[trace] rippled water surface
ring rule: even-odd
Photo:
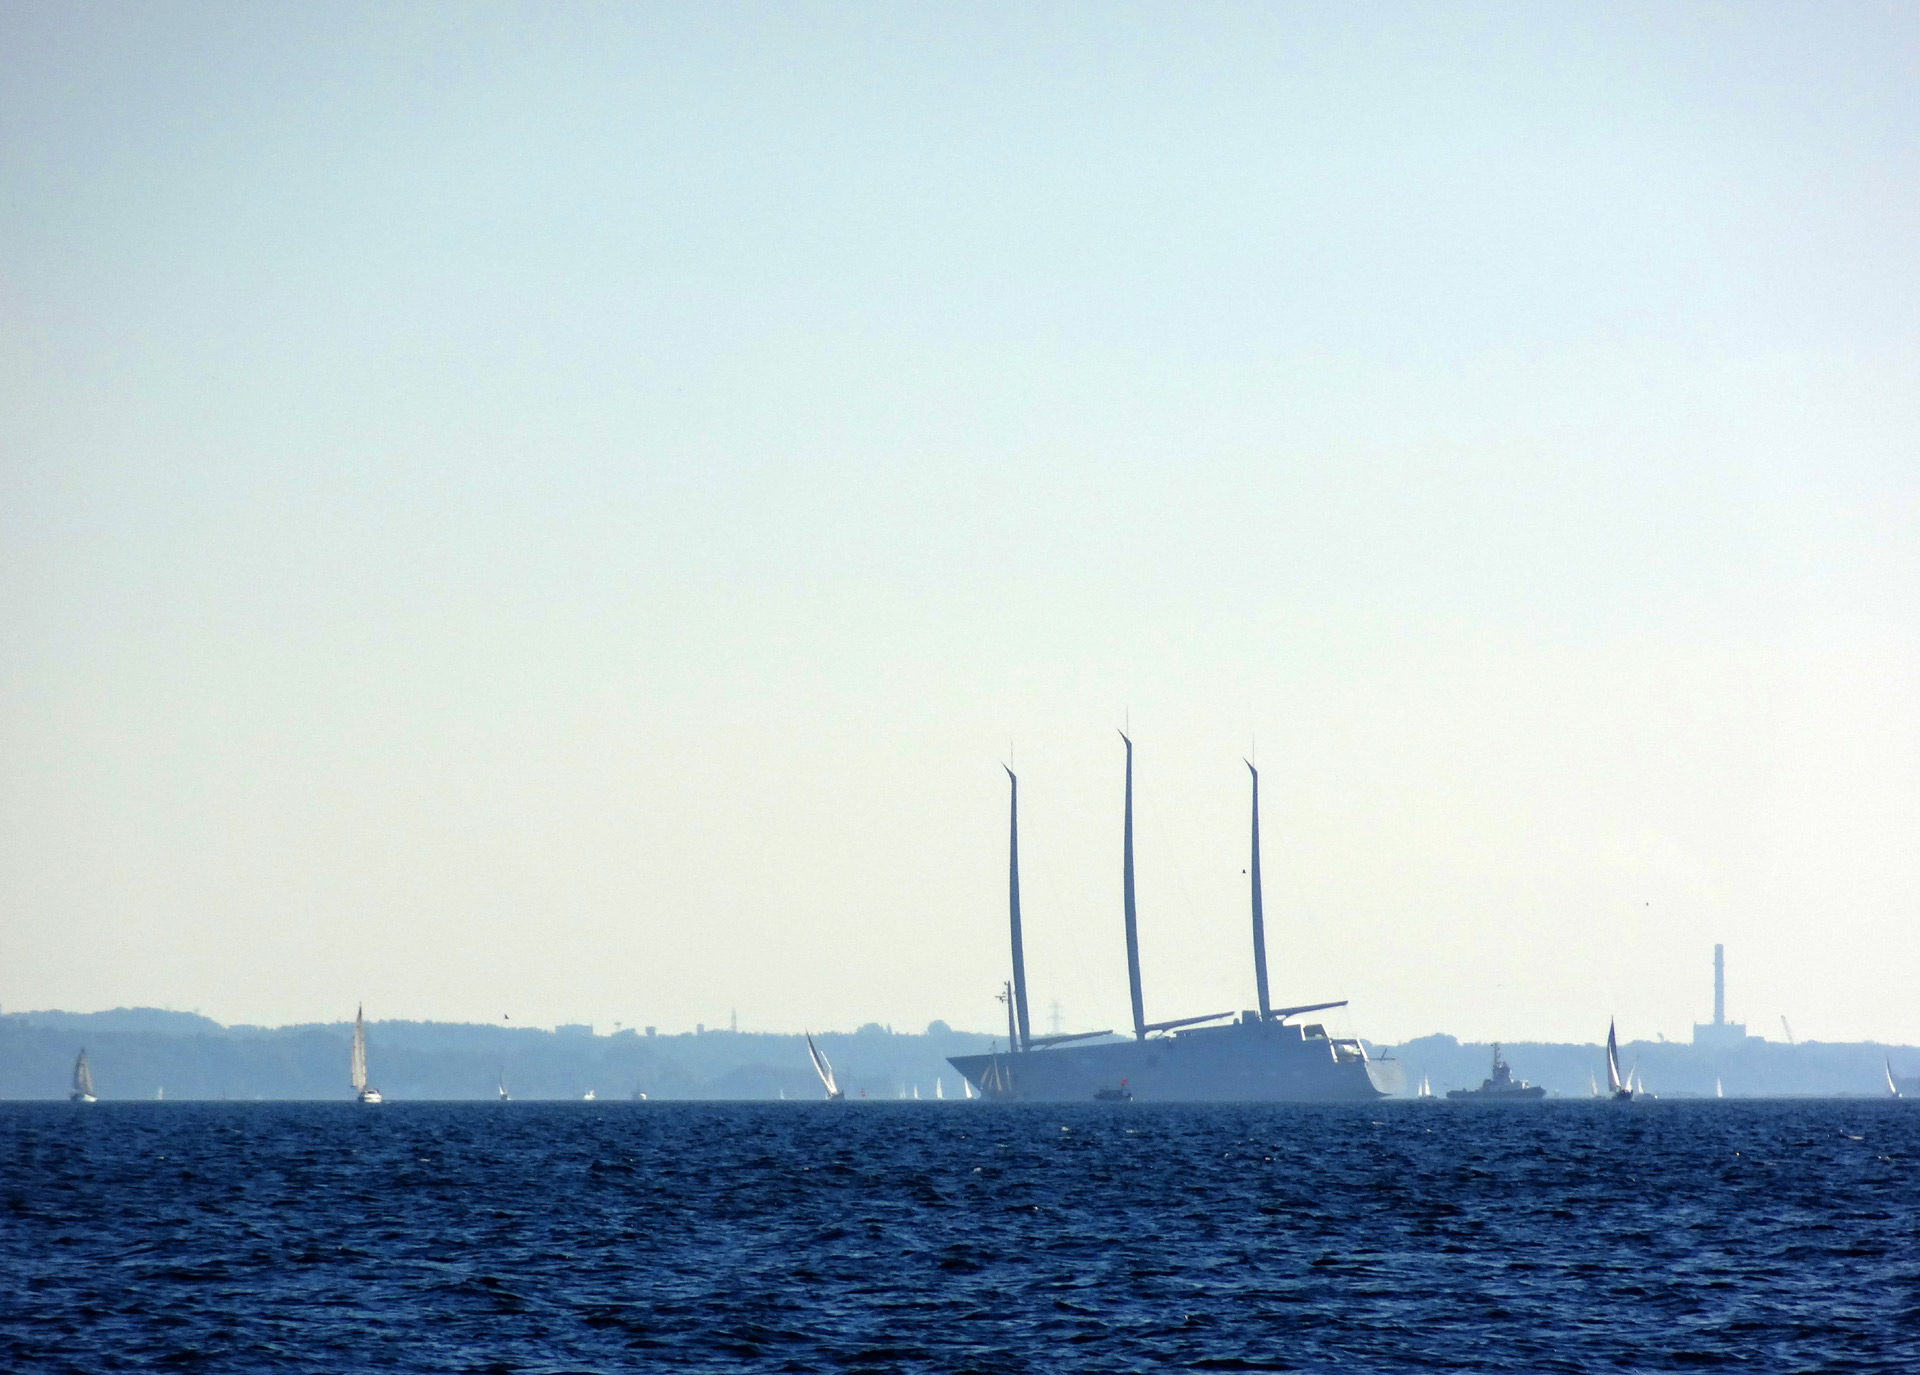
[[[1368,1108],[913,1105],[0,1105],[0,1367],[11,1369],[598,1371],[653,1369],[1086,1371],[1163,1369],[1500,1370],[1674,1369],[1745,1361],[1763,1370],[1920,1370],[1920,1103],[1725,1103],[1477,1108],[1399,1103]]]

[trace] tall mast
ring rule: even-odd
[[[1250,877],[1253,947],[1259,1012],[1262,1022],[1267,1021],[1271,1016],[1264,927],[1257,769],[1246,760],[1252,779],[1251,846]]]
[[[1125,733],[1120,733],[1126,748],[1125,803],[1123,841],[1123,893],[1125,928],[1134,1032],[1137,1040],[1144,1040],[1146,1034],[1142,995],[1135,898],[1133,842],[1132,775],[1132,745]]]
[[[1030,1030],[1023,947],[1018,859],[1017,776],[1007,767],[1010,786],[1009,892],[1014,1006],[1017,1016],[1017,1034],[1012,1048],[1017,1051],[1026,1049],[1030,1041]]]

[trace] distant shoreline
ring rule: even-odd
[[[631,1027],[603,1036],[587,1026],[550,1028],[404,1021],[368,1022],[371,1079],[392,1101],[483,1101],[495,1099],[500,1078],[521,1101],[567,1101],[593,1090],[599,1102],[626,1100],[641,1092],[651,1101],[813,1100],[821,1094],[799,1033],[712,1030],[659,1034]],[[65,1099],[74,1056],[84,1045],[103,1101],[325,1101],[346,1098],[350,1021],[280,1027],[227,1026],[193,1013],[127,1007],[98,1013],[22,1012],[0,1014],[0,1100]],[[1708,1046],[1662,1041],[1623,1043],[1622,1053],[1657,1097],[1728,1098],[1884,1098],[1887,1064],[1920,1100],[1920,1048],[1870,1043],[1776,1042],[1750,1038],[1736,1045]],[[922,1032],[895,1031],[873,1022],[851,1032],[815,1033],[854,1098],[884,1101],[962,1092],[947,1056],[981,1053],[1005,1040],[935,1022]],[[1425,1078],[1435,1093],[1477,1085],[1489,1070],[1490,1046],[1436,1034],[1393,1045],[1366,1042],[1369,1055],[1397,1060],[1406,1071],[1407,1095]],[[1598,1044],[1509,1041],[1501,1043],[1515,1073],[1563,1099],[1585,1098],[1605,1074]]]

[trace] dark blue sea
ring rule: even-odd
[[[13,1371],[624,1371],[1667,1370],[1739,1365],[1762,1371],[1920,1371],[1920,1103],[1823,1101],[1463,1106],[1221,1107],[764,1104],[0,1105],[0,1367]]]

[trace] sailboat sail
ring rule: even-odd
[[[89,1064],[84,1047],[78,1055],[73,1072],[73,1092],[91,1098],[95,1092]]]
[[[1887,1087],[1891,1097],[1898,1098],[1902,1096],[1891,1072],[1890,1059],[1884,1060]]]
[[[1609,1076],[1609,1092],[1618,1094],[1625,1086],[1620,1071],[1618,1057],[1618,1050],[1614,1023],[1610,1021],[1607,1045],[1607,1065]]]
[[[808,1048],[814,1067],[824,1086],[830,1099],[836,1099],[842,1096],[829,1063],[824,1055],[813,1042],[808,1032],[806,1038]]]
[[[363,1014],[363,1009],[357,1005],[351,1052],[350,1073],[350,1086],[357,1092],[365,1091],[368,1085]]]

